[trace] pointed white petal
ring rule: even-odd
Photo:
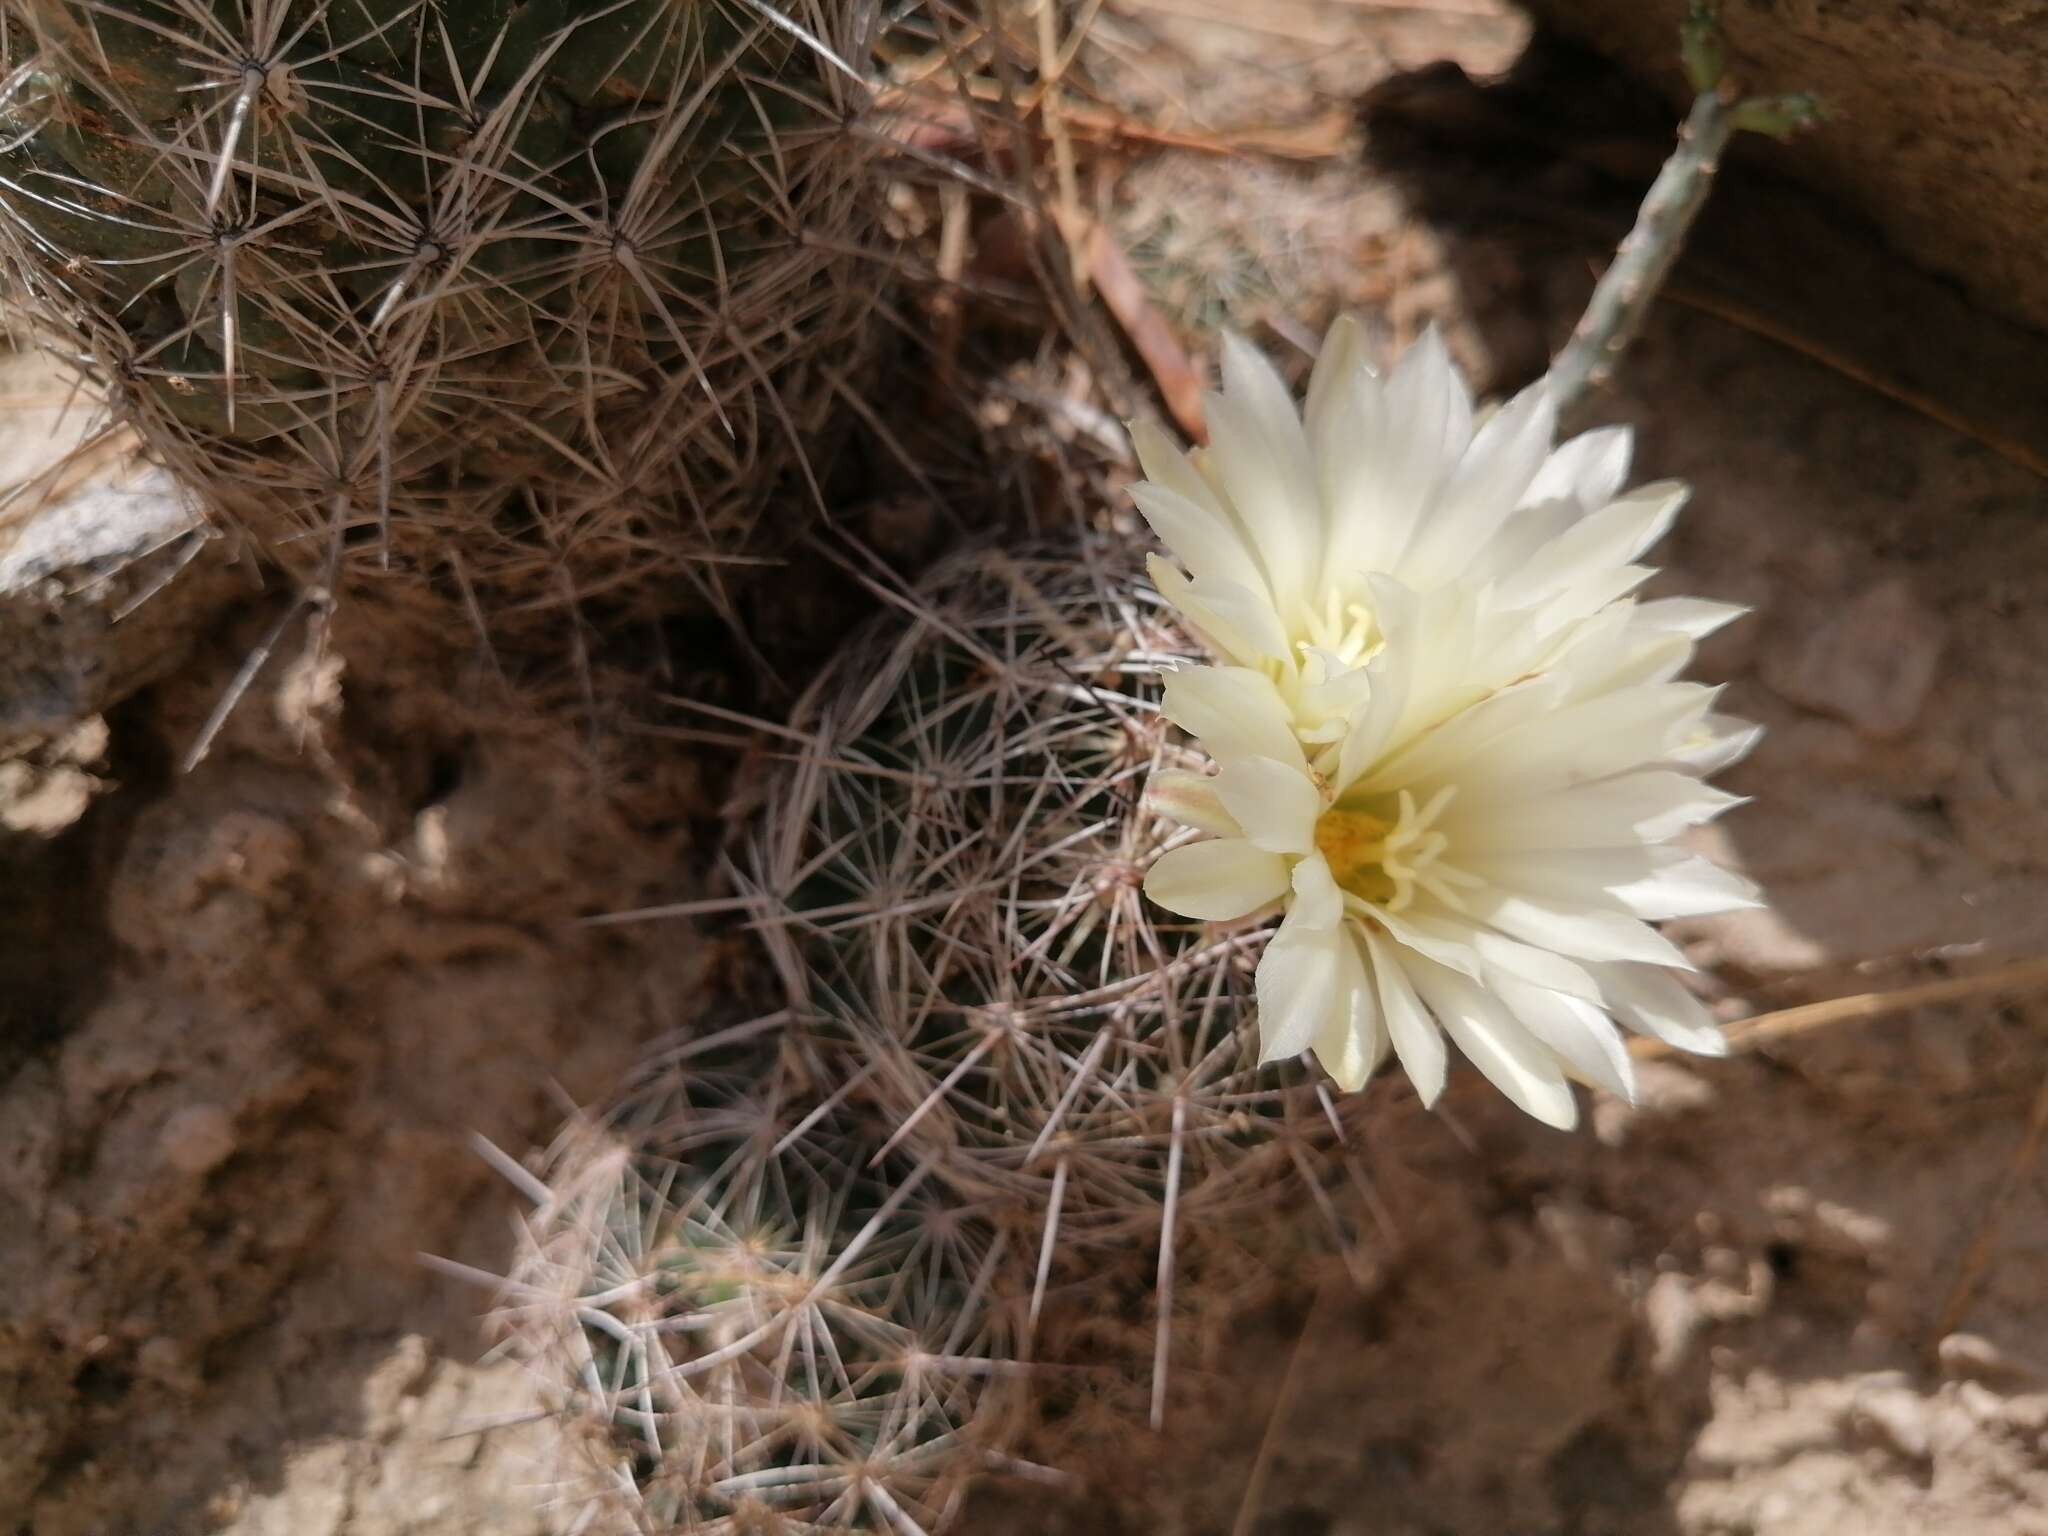
[[[1210,444],[1206,466],[1219,479],[1250,540],[1258,547],[1273,597],[1285,613],[1306,600],[1320,570],[1323,539],[1322,507],[1304,432],[1289,390],[1268,361],[1242,337],[1226,334],[1222,348],[1223,394],[1206,397]]]
[[[1603,1011],[1592,1003],[1546,990],[1509,977],[1501,977],[1494,988],[1511,1014],[1539,1043],[1556,1055],[1577,1078],[1634,1103],[1635,1085],[1632,1064],[1614,1026]]]
[[[1241,579],[1250,578],[1254,585],[1264,586],[1257,553],[1240,529],[1223,514],[1204,508],[1173,490],[1154,483],[1142,482],[1130,486],[1131,497],[1156,536],[1192,574]]]
[[[1293,865],[1292,884],[1295,899],[1289,913],[1305,926],[1316,929],[1337,928],[1343,916],[1344,906],[1342,893],[1336,885],[1323,854],[1314,853]]]
[[[1370,688],[1363,705],[1353,711],[1343,736],[1333,791],[1340,796],[1377,765],[1406,711],[1412,672],[1406,646],[1386,648],[1365,668]]]
[[[1555,415],[1546,386],[1539,383],[1514,398],[1481,426],[1442,488],[1401,564],[1402,576],[1415,585],[1433,585],[1457,576],[1519,506],[1531,480],[1549,452],[1554,437]]]
[[[1583,508],[1570,499],[1527,503],[1513,514],[1492,537],[1472,552],[1464,570],[1464,579],[1476,583],[1493,583],[1518,574],[1540,549],[1547,547],[1584,516]]]
[[[1411,962],[1411,976],[1431,1011],[1465,1056],[1517,1106],[1545,1124],[1568,1130],[1576,1124],[1578,1106],[1556,1057],[1516,1022],[1501,1002],[1469,978],[1426,961]]]
[[[1613,499],[1625,481],[1632,453],[1632,433],[1628,427],[1608,427],[1586,432],[1563,443],[1550,455],[1530,485],[1524,499],[1528,504],[1556,500],[1572,500],[1581,510],[1599,509]]]
[[[1177,770],[1158,770],[1151,775],[1145,791],[1145,805],[1155,813],[1185,825],[1225,838],[1242,838],[1243,830],[1227,810],[1218,791],[1217,781],[1210,776]]]
[[[1530,559],[1519,574],[1503,584],[1502,601],[1522,607],[1572,585],[1628,565],[1663,537],[1689,495],[1688,487],[1667,480],[1637,488],[1582,519]]]
[[[1646,966],[1620,964],[1599,967],[1595,972],[1612,1009],[1623,1024],[1683,1051],[1717,1057],[1728,1054],[1727,1040],[1704,1006],[1670,972]]]
[[[1512,684],[1430,728],[1408,745],[1376,766],[1356,787],[1366,793],[1383,792],[1454,777],[1461,765],[1488,750],[1492,742],[1553,711],[1563,690],[1556,678],[1543,676]]]
[[[1359,929],[1365,943],[1365,952],[1392,1047],[1425,1106],[1433,1105],[1443,1090],[1447,1068],[1447,1049],[1441,1032],[1426,1011],[1394,945],[1381,938],[1369,926]]]
[[[1702,824],[1742,801],[1683,774],[1664,770],[1646,770],[1591,784],[1550,791],[1521,800],[1464,798],[1453,803],[1441,824],[1463,854],[1482,860],[1498,853],[1575,848],[1609,848],[1666,841],[1689,826]]]
[[[1365,327],[1352,315],[1340,314],[1327,330],[1312,371],[1303,409],[1304,427],[1310,447],[1320,467],[1329,469],[1331,447],[1342,438],[1355,433],[1363,422],[1367,405],[1366,393],[1376,384]],[[1323,487],[1327,498],[1329,488],[1327,480]]]
[[[1156,423],[1138,420],[1127,425],[1141,468],[1150,482],[1182,497],[1213,515],[1227,519],[1229,514],[1214,489],[1191,461]]]
[[[1193,581],[1157,554],[1148,557],[1147,568],[1157,590],[1214,653],[1245,666],[1260,666],[1271,658],[1286,658],[1291,646],[1268,597],[1234,582],[1210,578]]]
[[[1443,916],[1419,903],[1398,914],[1375,908],[1370,915],[1400,947],[1413,950],[1442,966],[1476,977],[1481,972],[1482,962],[1477,946],[1478,929],[1468,918]]]
[[[1164,683],[1162,709],[1166,717],[1199,739],[1210,755],[1222,763],[1241,756],[1266,756],[1288,764],[1306,763],[1293,731],[1290,712],[1270,678],[1260,672],[1238,667],[1183,667],[1169,674]]]
[[[1669,754],[1669,761],[1676,766],[1703,777],[1719,772],[1746,757],[1762,738],[1764,727],[1724,715],[1710,714],[1701,724],[1693,738],[1683,743]]]
[[[1565,703],[1514,723],[1474,753],[1459,771],[1465,794],[1507,792],[1515,796],[1584,783],[1660,763],[1706,713],[1717,690],[1695,683],[1670,683],[1626,689]]]
[[[1321,795],[1303,769],[1261,755],[1228,759],[1219,773],[1215,787],[1223,803],[1254,845],[1273,852],[1305,855],[1314,850],[1315,825],[1324,808]]]
[[[1637,621],[1645,627],[1675,631],[1697,642],[1727,625],[1751,611],[1744,605],[1681,597],[1668,597],[1640,603],[1636,611]]]
[[[1255,976],[1261,1044],[1260,1064],[1300,1054],[1327,1025],[1338,1010],[1344,951],[1350,946],[1340,924],[1317,928],[1302,920],[1300,905],[1295,906],[1273,936],[1259,962]]]
[[[1629,913],[1648,922],[1713,914],[1765,905],[1758,886],[1740,875],[1695,856],[1661,868],[1640,880],[1616,885],[1610,893]]]
[[[1523,896],[1488,887],[1467,897],[1473,914],[1512,937],[1586,961],[1637,961],[1691,969],[1680,951],[1652,927],[1623,913],[1592,906],[1576,906],[1558,899]]]
[[[1604,1000],[1597,981],[1589,968],[1554,951],[1483,930],[1474,930],[1473,947],[1480,960],[1482,977],[1508,976],[1527,984],[1599,1004]]]
[[[1344,924],[1336,1008],[1323,1030],[1309,1043],[1320,1064],[1342,1090],[1349,1092],[1361,1089],[1390,1048],[1375,992],[1359,947],[1363,937],[1356,924]]]
[[[1171,849],[1160,855],[1145,878],[1144,891],[1149,898],[1165,909],[1187,917],[1210,921],[1237,919],[1283,897],[1291,887],[1286,860],[1238,838],[1213,838]]]

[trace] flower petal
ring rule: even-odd
[[[1180,496],[1203,510],[1228,521],[1231,515],[1213,488],[1191,460],[1155,422],[1135,421],[1127,425],[1139,463],[1148,481]]]
[[[1290,915],[1305,926],[1319,929],[1336,927],[1345,913],[1343,897],[1322,854],[1314,853],[1294,864],[1292,875],[1292,887],[1295,899]]]
[[[1538,471],[1525,494],[1525,504],[1570,499],[1587,512],[1604,506],[1614,498],[1625,481],[1632,453],[1632,433],[1628,427],[1608,427],[1585,432],[1558,446]]]
[[[1462,797],[1451,805],[1442,823],[1459,850],[1479,860],[1496,853],[1572,848],[1607,848],[1666,841],[1687,827],[1703,823],[1743,801],[1686,775],[1665,770],[1647,770],[1589,784],[1569,787],[1514,801]]]
[[[1166,717],[1199,739],[1210,755],[1222,763],[1243,756],[1266,756],[1287,764],[1305,763],[1286,703],[1269,677],[1248,667],[1182,667],[1166,676],[1162,706]]]
[[[1326,1028],[1337,1011],[1343,970],[1343,952],[1350,944],[1340,925],[1314,927],[1301,920],[1301,908],[1297,903],[1271,939],[1258,964],[1255,977],[1261,1044],[1260,1064],[1300,1054]]]
[[[1427,961],[1417,961],[1411,970],[1416,986],[1443,1027],[1467,1058],[1516,1105],[1542,1122],[1564,1131],[1577,1123],[1577,1103],[1556,1057],[1517,1023],[1501,1002],[1468,978]]]
[[[1502,583],[1502,601],[1522,607],[1585,580],[1627,566],[1662,537],[1690,495],[1687,486],[1665,480],[1639,487],[1588,515],[1531,558],[1517,575]]]
[[[1728,1049],[1727,1040],[1704,1006],[1670,972],[1642,965],[1616,964],[1596,968],[1596,976],[1617,1018],[1627,1027],[1660,1040],[1680,1050],[1707,1056],[1726,1056]]]
[[[1309,587],[1320,571],[1323,538],[1321,505],[1302,425],[1288,388],[1263,355],[1240,336],[1226,333],[1222,351],[1223,393],[1205,396],[1205,412],[1211,440],[1205,465],[1224,487],[1250,541],[1258,548],[1269,586],[1284,616],[1309,599]]]
[[[1692,968],[1678,949],[1648,924],[1622,913],[1551,898],[1536,898],[1486,887],[1467,898],[1474,914],[1509,935],[1533,945],[1586,961],[1639,961],[1688,969]]]
[[[1242,838],[1243,830],[1230,814],[1218,792],[1217,780],[1211,776],[1177,770],[1158,770],[1151,775],[1145,790],[1145,804],[1153,812],[1177,822],[1225,838]]]
[[[1640,603],[1636,611],[1637,621],[1646,627],[1668,630],[1683,634],[1697,642],[1751,611],[1744,605],[1681,597],[1668,597]]]
[[[1259,571],[1258,552],[1234,522],[1219,512],[1208,510],[1169,488],[1150,482],[1139,482],[1130,487],[1131,498],[1155,534],[1193,575],[1242,576]]]
[[[1310,1049],[1340,1089],[1349,1092],[1361,1089],[1389,1050],[1388,1038],[1380,1023],[1380,1009],[1359,947],[1363,932],[1354,924],[1345,924],[1343,930],[1337,1003],[1327,1024],[1310,1042]]]
[[[1315,849],[1315,825],[1323,809],[1322,796],[1302,769],[1268,757],[1252,756],[1228,759],[1217,777],[1216,788],[1223,804],[1256,846],[1273,852],[1306,855]]]
[[[1216,655],[1255,668],[1274,658],[1286,658],[1290,645],[1269,597],[1237,583],[1212,577],[1191,580],[1162,556],[1149,555],[1146,567],[1158,591]]]
[[[1552,447],[1556,417],[1547,388],[1540,383],[1523,391],[1498,411],[1477,432],[1441,490],[1401,564],[1402,576],[1412,584],[1433,585],[1452,578],[1461,571],[1517,508]]]
[[[1161,906],[1180,915],[1207,921],[1237,919],[1283,897],[1290,887],[1286,860],[1239,838],[1206,839],[1164,852],[1155,861],[1143,882],[1146,895]]]
[[[1557,1056],[1578,1079],[1634,1103],[1635,1085],[1632,1063],[1609,1017],[1594,1004],[1504,976],[1493,979],[1494,989],[1510,1013],[1538,1042]]]
[[[1709,714],[1697,727],[1692,737],[1673,750],[1668,759],[1673,765],[1703,777],[1719,772],[1746,757],[1765,733],[1763,726],[1720,714]]]
[[[1415,1087],[1424,1106],[1434,1105],[1445,1084],[1448,1052],[1441,1031],[1427,1013],[1395,947],[1366,926],[1360,929],[1389,1038],[1403,1069]]]

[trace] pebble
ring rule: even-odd
[[[1931,1439],[1924,1403],[1910,1388],[1872,1388],[1858,1393],[1851,1407],[1851,1426],[1861,1438],[1890,1451],[1908,1462],[1925,1463],[1932,1457]]]
[[[1646,1291],[1642,1304],[1644,1320],[1652,1346],[1649,1369],[1653,1377],[1668,1378],[1677,1373],[1693,1355],[1704,1319],[1695,1298],[1690,1280],[1680,1273],[1659,1274]]]
[[[2031,1363],[2013,1358],[1981,1335],[1957,1332],[1945,1336],[1937,1346],[1937,1357],[1944,1374],[1951,1378],[1993,1383],[2002,1382],[2018,1385],[2032,1384],[2044,1380],[2044,1373]]]
[[[233,1153],[236,1143],[232,1122],[226,1112],[216,1105],[189,1105],[173,1113],[166,1122],[160,1135],[159,1146],[165,1161],[178,1171],[196,1177],[209,1173]]]
[[[1906,580],[1894,578],[1860,593],[1800,642],[1766,656],[1762,668],[1765,682],[1783,698],[1812,710],[1846,720],[1867,738],[1885,740],[1903,735],[1913,726],[1936,680],[1945,639],[1943,622],[1922,603]]]

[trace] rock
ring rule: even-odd
[[[1955,1379],[2023,1386],[2048,1381],[2048,1373],[2026,1360],[2015,1358],[1981,1336],[1965,1333],[1952,1333],[1942,1339],[1937,1348],[1937,1356],[1944,1374]]]
[[[1674,1377],[1693,1356],[1706,1318],[1694,1297],[1692,1280],[1677,1272],[1658,1275],[1645,1294],[1642,1303],[1643,1319],[1651,1339],[1650,1373],[1659,1380]]]
[[[1763,141],[1738,146],[1737,158],[1753,155],[1771,171],[1822,189],[1871,220],[1891,246],[1925,269],[1959,280],[1977,305],[2039,329],[2048,329],[2048,265],[2039,261],[2039,231],[2048,225],[2048,12],[2034,4],[1954,0],[1878,0],[1855,6],[1816,0],[1727,0],[1722,9],[1731,75],[1747,93],[1812,90],[1834,114],[1820,129],[1787,146]],[[1677,37],[1688,0],[1532,0],[1535,17],[1657,86],[1680,115],[1691,94],[1680,73]]]
[[[192,638],[235,591],[236,583],[193,502],[162,469],[130,463],[24,509],[20,500],[0,525],[0,746],[58,735],[168,672],[185,654]],[[37,493],[25,486],[16,493],[25,500]]]
[[[236,1140],[230,1116],[216,1104],[188,1105],[170,1116],[161,1132],[159,1146],[165,1161],[180,1172],[202,1177],[228,1158],[235,1150]]]
[[[1851,1427],[1860,1439],[1884,1449],[1911,1463],[1926,1463],[1933,1455],[1926,1409],[1920,1397],[1908,1387],[1880,1385],[1857,1392],[1851,1410]]]
[[[1770,653],[1762,667],[1765,682],[1783,698],[1816,711],[1846,720],[1867,738],[1885,739],[1903,735],[1914,723],[1936,678],[1945,634],[1940,619],[1925,607],[1904,580],[1894,579],[1865,591],[1789,650]]]

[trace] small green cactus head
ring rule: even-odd
[[[1006,1334],[989,1294],[997,1254],[974,1227],[930,1202],[931,1187],[914,1167],[876,1154],[875,1139],[801,1090],[779,1032],[747,1028],[685,1046],[602,1123],[575,1123],[549,1154],[545,1196],[531,1216],[497,1321],[570,1431],[558,1499],[580,1507],[587,1531],[936,1530],[946,1523],[1014,1408]]]
[[[1161,670],[1187,653],[1157,597],[1116,582],[1128,558],[1092,546],[1027,554],[975,553],[942,568],[920,589],[913,626],[852,649],[797,713],[811,743],[769,805],[751,874],[761,893],[757,924],[773,945],[796,1012],[850,1057],[846,1075],[887,1120],[889,1143],[1019,1229],[1018,1241],[1039,1246],[1038,1288],[1089,1249],[1171,1244],[1173,1222],[1217,1221],[1270,1203],[1273,1181],[1291,1179],[1296,1146],[1335,1135],[1335,1116],[1307,1068],[1293,1062],[1259,1068],[1251,978],[1264,935],[1255,925],[1213,926],[1177,920],[1146,901],[1140,883],[1159,848],[1187,834],[1143,803],[1147,779],[1184,750],[1159,712]]]

